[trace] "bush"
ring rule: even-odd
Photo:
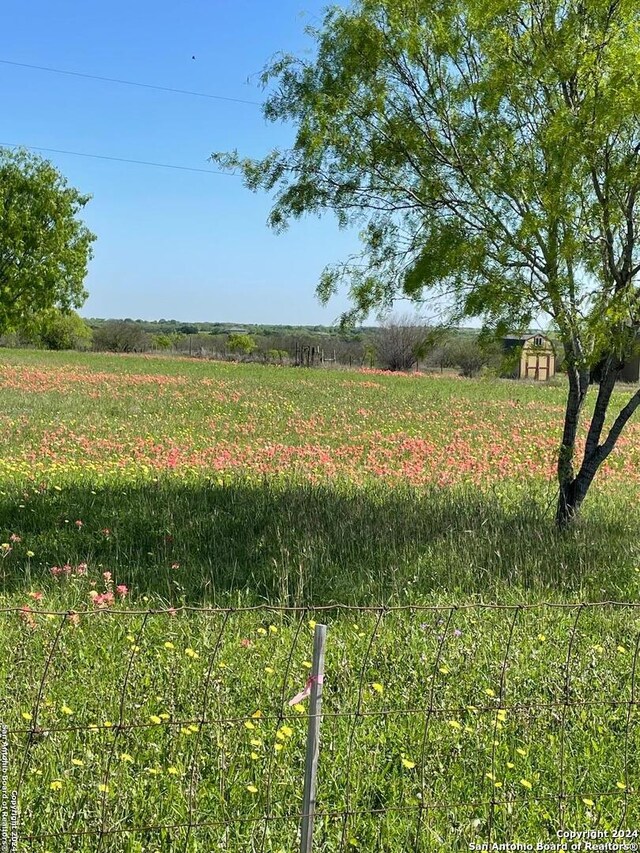
[[[143,352],[149,349],[150,338],[135,322],[123,320],[109,320],[94,331],[93,349],[116,352]]]
[[[384,369],[395,371],[400,370],[409,370],[416,362],[424,350],[428,335],[428,329],[415,318],[406,315],[389,317],[385,320],[375,334],[375,349],[379,366]]]
[[[85,350],[91,347],[93,331],[82,318],[74,311],[64,312],[59,309],[55,308],[40,313],[33,320],[30,329],[24,332],[31,343],[52,350]]]

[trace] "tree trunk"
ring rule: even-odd
[[[619,360],[612,356],[605,361],[597,398],[587,436],[583,458],[578,474],[574,475],[575,442],[580,413],[587,389],[580,380],[580,388],[584,393],[576,395],[573,391],[570,372],[570,389],[566,413],[562,444],[558,458],[559,495],[556,513],[556,524],[562,528],[568,526],[576,517],[599,468],[613,450],[626,424],[640,404],[640,390],[636,392],[618,414],[605,439],[601,442],[607,412],[621,364]]]

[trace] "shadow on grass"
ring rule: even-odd
[[[88,563],[91,577],[101,579],[102,571],[112,571],[115,582],[128,585],[135,602],[145,595],[174,604],[223,603],[241,597],[250,603],[265,601],[283,603],[427,603],[445,599],[517,600],[537,597],[635,598],[638,587],[638,523],[621,505],[595,504],[576,528],[562,536],[555,531],[550,514],[529,498],[508,508],[496,498],[471,490],[418,492],[381,485],[365,489],[332,488],[308,484],[186,484],[168,480],[124,487],[68,487],[61,491],[6,494],[0,498],[0,532],[7,543],[12,533],[21,538],[2,561],[0,589],[9,594],[63,585],[69,581],[53,579],[49,570],[54,565]]]

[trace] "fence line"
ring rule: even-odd
[[[79,613],[103,625],[131,616],[139,619],[117,694],[117,719],[108,724],[52,725],[41,718],[73,611],[30,610],[33,620],[60,619],[43,648],[42,669],[31,705],[29,726],[16,721],[7,729],[11,741],[25,740],[15,786],[28,824],[20,828],[20,840],[32,843],[94,838],[92,849],[100,851],[115,837],[148,833],[183,833],[173,849],[192,850],[198,833],[221,830],[227,834],[247,828],[255,851],[269,851],[275,826],[291,825],[281,830],[292,843],[299,837],[303,852],[311,851],[313,839],[335,832],[320,850],[347,851],[360,844],[357,837],[362,828],[377,835],[378,850],[433,850],[431,833],[444,813],[462,815],[477,809],[484,814],[475,836],[488,843],[505,839],[517,808],[548,807],[547,819],[561,829],[586,805],[611,801],[609,823],[622,828],[627,820],[640,818],[640,792],[633,772],[640,740],[633,714],[640,702],[637,689],[640,624],[624,621],[634,638],[625,651],[624,668],[613,671],[611,658],[580,671],[584,650],[580,648],[581,629],[587,615],[639,614],[640,602],[607,602],[377,606],[262,606],[133,610],[98,609]],[[196,685],[197,713],[149,722],[128,718],[128,704],[139,698],[134,682],[140,647],[160,616],[170,625],[176,615],[218,619],[206,653],[206,665]],[[143,822],[112,820],[110,796],[120,741],[125,735],[155,731],[164,738],[192,726],[193,732],[185,779],[184,820]],[[273,701],[277,712],[254,714],[255,724],[247,714],[209,714],[218,687],[220,658],[235,618],[275,614],[290,620],[273,633],[290,628],[289,645],[279,670],[282,682]],[[49,737],[71,737],[98,732],[107,736],[96,825],[75,826],[83,812],[82,803],[68,806],[63,828],[49,829],[31,820],[32,800],[53,795],[29,785],[26,771]],[[482,704],[452,702],[440,675],[449,673],[445,655],[454,640],[455,618],[474,612],[480,617],[491,613],[508,617],[499,638],[504,650],[492,659],[496,688]],[[510,678],[524,616],[548,611],[570,617],[562,632],[567,644],[546,649],[565,652],[556,662],[559,696],[551,701],[521,701],[509,695]],[[532,714],[548,714],[557,747],[557,787],[543,794],[532,790],[527,771],[528,794],[520,796],[513,784],[507,792],[500,781],[500,736],[506,716],[517,718],[525,733]],[[376,658],[388,618],[430,613],[444,618],[424,631],[438,632],[436,639],[425,633],[424,652],[407,670],[407,685],[420,665],[427,702],[411,705],[402,696],[397,706],[370,708],[371,695],[384,692],[381,684],[371,686],[372,672],[386,664],[394,645],[386,645]],[[265,756],[263,794],[251,814],[229,800],[236,770],[225,757],[216,776],[204,737],[217,728],[261,725],[263,744],[275,744]],[[616,722],[617,781],[598,770],[598,782],[575,791],[570,766],[575,729],[569,726],[575,712],[612,713],[625,709],[624,721]],[[439,774],[460,773],[456,751],[444,746],[444,734],[435,728],[446,720],[456,735],[466,714],[479,721],[489,714],[490,747],[482,768],[480,747],[475,745],[467,764],[477,774],[469,784],[475,793],[490,788],[491,796],[444,799],[438,796],[432,754],[440,747],[454,769],[440,769]],[[315,708],[289,709],[296,655],[309,652],[304,620],[315,614],[337,617],[328,639],[329,664],[325,681],[332,703],[317,715]],[[278,740],[291,721],[306,722],[310,732],[319,721],[346,726],[342,743],[332,729],[319,753],[318,808],[314,808],[312,773],[318,742],[310,733],[305,763],[299,769],[299,782],[306,795],[297,808],[288,788],[283,801],[281,771],[276,765]],[[340,708],[340,660],[350,672],[340,633],[341,619],[350,613],[372,617],[368,632],[357,633],[362,640],[348,691],[349,709]],[[404,792],[404,780],[389,763],[388,726],[405,720],[418,748],[412,757],[402,759],[404,768],[416,771],[412,796]],[[378,749],[382,757],[378,779],[361,780],[360,762]],[[220,819],[211,819],[210,780],[218,779]],[[384,847],[385,819],[391,819],[389,832],[397,832],[403,846]],[[344,782],[341,793],[335,793],[328,771],[339,770]],[[23,643],[40,636],[34,626],[24,626]],[[0,609],[4,617],[24,616],[23,607]],[[315,653],[309,692],[317,692],[317,662]],[[362,729],[368,720],[378,724],[379,730]],[[399,656],[402,661],[403,637],[397,637]],[[602,697],[598,697],[598,677],[603,678]],[[339,797],[339,807],[332,807],[330,796]],[[174,662],[173,677],[183,670]],[[594,679],[590,689],[584,672]],[[363,734],[368,747],[359,746]],[[578,691],[591,690],[585,699]],[[241,672],[233,686],[241,685]],[[473,673],[473,663],[464,670]]]

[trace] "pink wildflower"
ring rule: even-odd
[[[10,538],[10,542],[15,543],[20,543],[21,541],[21,537],[15,534],[11,534]]]
[[[129,591],[127,586],[123,584],[119,584],[121,585],[116,586],[116,592],[121,599],[125,598]]]
[[[43,598],[43,592],[38,591],[28,592],[29,597],[36,601],[41,601]]]
[[[26,623],[29,628],[34,629],[38,626],[33,615],[32,609],[29,605],[25,605],[20,608],[20,618]]]
[[[83,522],[80,520],[76,520],[75,522],[75,526],[79,529],[81,529],[83,526]]]

